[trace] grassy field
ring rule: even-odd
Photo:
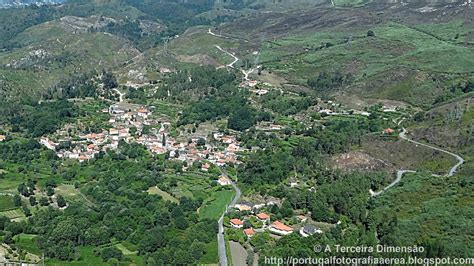
[[[13,197],[8,195],[0,195],[0,211],[8,210],[14,208],[15,208],[14,201],[13,202]]]
[[[214,45],[218,45],[224,49],[229,49],[238,47],[238,43],[234,40],[226,39],[214,36],[207,33],[208,27],[196,27],[188,31],[179,38],[174,40],[170,43],[169,48],[172,52],[181,56],[181,60],[188,61],[195,61],[195,63],[200,63],[209,64],[212,61],[222,65],[233,62],[233,58],[227,54],[217,49]],[[209,61],[202,57],[200,62],[197,57],[193,59],[189,57],[197,55],[206,55]]]
[[[203,264],[214,264],[218,262],[218,244],[217,239],[216,239],[206,245],[206,254],[200,259],[200,263]]]
[[[37,236],[38,235],[31,234],[27,234],[21,233],[23,234],[16,235],[14,238],[15,243],[19,248],[27,251],[33,254],[40,256],[42,253],[38,246],[36,242]]]
[[[134,255],[138,253],[135,251],[131,251],[126,248],[128,247],[126,247],[121,243],[115,245],[122,253],[122,254],[127,256],[128,255]]]
[[[152,195],[159,195],[165,200],[166,200],[177,203],[180,201],[168,193],[155,186],[154,187],[150,187],[147,192]]]
[[[230,203],[234,194],[235,194],[233,190],[223,190],[219,191],[213,192],[209,198],[199,210],[199,214],[200,218],[205,218],[217,220],[221,216],[225,209],[226,205]]]
[[[108,265],[107,263],[102,261],[101,258],[94,255],[94,247],[86,246],[82,247],[79,247],[78,250],[81,256],[79,261],[75,261],[69,262],[61,261],[56,259],[52,259],[46,260],[46,264],[52,266],[63,266],[67,265],[73,266],[71,265],[77,266],[104,265]]]
[[[57,194],[61,195],[65,198],[67,202],[72,202],[82,204],[89,206],[94,205],[89,201],[91,200],[87,200],[77,189],[75,189],[73,185],[66,184],[62,184],[58,186],[57,186],[55,190]]]

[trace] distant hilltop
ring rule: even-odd
[[[55,4],[59,4],[65,2],[65,0],[0,0],[0,8],[6,8],[19,7],[31,5],[36,5]]]

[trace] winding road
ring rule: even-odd
[[[458,155],[443,149],[430,145],[409,139],[406,135],[406,130],[407,129],[403,128],[399,135],[400,138],[406,141],[422,146],[438,151],[445,153],[454,157],[459,161],[448,171],[448,173],[444,176],[449,177],[453,176],[459,167],[463,164],[465,160],[462,157]],[[371,189],[369,190],[371,197],[375,197],[381,194],[397,184],[405,173],[414,173],[417,171],[409,170],[398,170],[397,173],[397,178],[391,183],[387,186],[381,190],[377,192],[375,192]],[[432,176],[438,176],[433,174]]]
[[[229,55],[234,58],[234,61],[229,64],[226,65],[227,67],[234,68],[234,64],[240,59],[238,58],[233,54],[223,49],[218,45],[215,45],[216,48],[221,51]]]
[[[119,102],[123,102],[123,97],[125,94],[121,92],[117,89],[114,88],[113,91],[117,92],[119,95]]]
[[[226,65],[226,67],[229,67],[235,69],[234,65],[239,59],[236,55],[224,49],[218,45],[215,45],[216,48],[222,52],[223,52],[229,55],[234,59],[231,63]],[[244,80],[248,81],[249,80],[248,78],[249,74],[250,74],[255,71],[255,68],[252,68],[246,71],[242,69],[240,70],[244,76]],[[210,28],[208,30],[208,34],[218,37],[228,39],[230,39],[230,37],[225,36],[218,34],[212,32]]]
[[[219,261],[221,266],[226,266],[228,265],[228,261],[226,252],[226,248],[224,234],[224,228],[223,224],[224,216],[229,208],[233,207],[241,196],[241,191],[233,181],[232,186],[236,192],[236,194],[230,204],[226,206],[226,209],[218,221],[218,228],[219,228],[217,237],[218,239],[218,247]],[[228,176],[221,168],[221,172],[224,176],[228,177]]]

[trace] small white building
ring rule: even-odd
[[[269,226],[269,231],[279,235],[288,235],[292,233],[293,233],[293,228],[290,227],[284,224],[279,221],[276,221]]]
[[[216,181],[222,186],[231,185],[232,183],[232,182],[228,177],[224,176],[220,176],[220,178]]]

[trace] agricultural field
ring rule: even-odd
[[[168,179],[176,180],[177,186],[170,188],[170,194],[178,199],[182,197],[197,198],[206,199],[208,196],[207,192],[211,189],[211,184],[210,186],[212,176],[198,172],[192,172],[179,175],[167,175]]]
[[[37,235],[31,234],[26,234],[22,233],[14,237],[15,245],[19,247],[20,249],[25,250],[30,253],[40,256],[41,256],[42,252],[38,247],[37,242],[36,244],[37,239]]]
[[[156,186],[153,187],[150,187],[147,192],[151,195],[158,195],[162,197],[165,200],[172,202],[178,203],[180,201],[168,193],[162,190]]]
[[[0,195],[0,211],[9,210],[15,208],[15,206],[14,201],[12,196],[6,195]]]
[[[219,218],[225,210],[227,205],[230,203],[235,194],[234,190],[228,189],[217,191],[212,192],[208,200],[205,201],[203,205],[199,210],[199,214],[200,218],[206,218],[214,220],[220,219]]]
[[[14,209],[6,211],[1,211],[0,214],[0,216],[4,216],[12,220],[19,221],[23,220],[26,218],[24,214],[21,209]]]

